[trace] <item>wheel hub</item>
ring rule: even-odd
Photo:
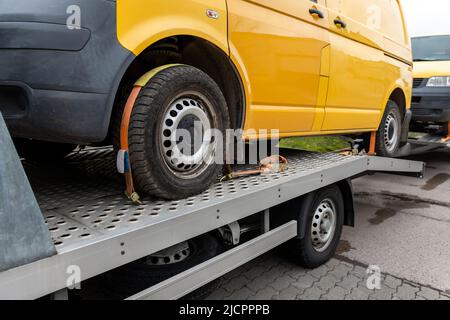
[[[175,245],[171,247],[158,252],[146,257],[145,263],[148,265],[167,265],[181,262],[187,258],[191,255],[191,250],[188,242],[182,242],[182,243]]]
[[[203,106],[203,98],[192,96],[184,96],[175,100],[170,106],[164,116],[161,134],[161,142],[164,159],[168,167],[176,173],[183,175],[195,172],[214,155],[214,149],[213,140],[211,134],[211,124],[208,116]]]
[[[387,117],[386,119],[384,131],[384,140],[386,148],[389,151],[393,151],[395,148],[397,144],[399,135],[399,127],[394,115],[390,113]]]
[[[333,200],[327,199],[321,202],[315,211],[312,221],[311,232],[311,237],[314,250],[318,252],[322,252],[326,250],[329,246],[333,239],[336,227],[336,211],[335,206]]]

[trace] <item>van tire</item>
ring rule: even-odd
[[[344,222],[344,199],[339,187],[337,185],[333,185],[319,190],[313,193],[313,200],[308,204],[304,203],[298,215],[307,215],[306,220],[301,216],[298,217],[298,221],[306,221],[305,236],[301,239],[295,239],[288,243],[288,251],[295,262],[303,268],[314,269],[324,264],[334,257],[341,235]],[[317,220],[317,213],[324,205],[332,202],[332,207],[335,221],[334,230],[328,241],[324,243],[322,248],[319,248],[318,241],[314,242],[313,235],[314,230],[313,225]],[[321,217],[320,221],[324,221]]]
[[[193,250],[191,255],[183,261],[168,265],[150,265],[145,262],[146,258],[143,258],[113,270],[101,276],[101,285],[106,292],[114,297],[111,298],[123,299],[147,288],[163,281],[200,264],[222,253],[224,250],[223,246],[218,238],[210,233],[199,236],[188,241],[191,248]],[[201,299],[206,297],[216,289],[220,283],[220,278],[203,286],[189,294],[183,298],[188,300]]]
[[[400,109],[397,104],[393,100],[389,100],[383,117],[379,128],[376,134],[376,155],[383,157],[395,157],[401,145],[402,123],[403,123]]]
[[[199,120],[211,128],[218,129],[224,134],[226,129],[230,128],[229,114],[225,98],[217,84],[206,74],[200,70],[190,66],[183,65],[170,67],[158,73],[143,87],[137,99],[132,112],[129,127],[129,151],[135,185],[137,190],[164,199],[175,200],[184,198],[201,193],[206,189],[218,178],[223,166],[217,163],[209,156],[210,161],[202,161],[192,166],[187,163],[178,163],[179,158],[172,158],[175,153],[171,150],[178,150],[178,141],[170,143],[169,139],[176,135],[181,125],[192,128],[192,123]],[[218,151],[207,143],[204,149],[211,155]],[[225,154],[225,144],[223,144],[223,154]],[[167,122],[172,126],[169,130]],[[168,131],[169,137],[165,136]]]

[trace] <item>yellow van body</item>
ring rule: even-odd
[[[245,138],[263,138],[254,134],[260,130],[279,130],[280,137],[368,132],[378,130],[388,99],[394,99],[405,114],[410,107],[412,82],[412,62],[411,47],[400,2],[396,0],[276,0],[117,0],[117,34],[120,44],[137,56],[157,42],[170,37],[187,36],[203,39],[223,52],[231,61],[240,78],[245,104],[242,127],[246,133]]]

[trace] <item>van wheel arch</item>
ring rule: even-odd
[[[405,116],[406,112],[406,96],[404,92],[401,88],[396,88],[391,94],[388,100],[391,100],[395,102],[399,108],[403,117]]]
[[[204,39],[196,37],[183,35],[170,37],[161,40],[151,45],[133,60],[129,65],[120,82],[120,84],[115,94],[115,98],[110,120],[109,131],[109,137],[113,144],[118,141],[118,132],[120,129],[120,121],[127,98],[130,93],[135,82],[145,73],[157,67],[168,64],[179,63],[191,66],[200,69],[208,75],[218,84],[226,99],[230,115],[231,124],[233,129],[242,129],[245,116],[245,92],[243,82],[235,66],[227,54],[213,44]]]

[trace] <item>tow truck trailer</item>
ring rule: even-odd
[[[334,153],[288,152],[289,165],[286,172],[247,177],[217,183],[204,193],[179,201],[164,201],[145,197],[140,205],[132,204],[123,194],[122,177],[116,173],[113,148],[88,148],[74,152],[61,163],[38,164],[30,161],[20,162],[3,120],[0,115],[0,149],[2,156],[0,190],[0,299],[33,299],[50,296],[56,299],[68,298],[67,286],[107,273],[111,270],[177,245],[203,234],[217,231],[230,245],[228,249],[171,277],[130,295],[127,299],[176,299],[186,295],[266,252],[305,233],[304,214],[273,209],[329,186],[338,186],[342,193],[345,209],[345,225],[354,225],[353,196],[350,179],[375,172],[423,176],[424,166],[422,162],[363,155],[342,155]],[[241,242],[241,236],[245,231],[241,221],[254,217],[256,235]]]

